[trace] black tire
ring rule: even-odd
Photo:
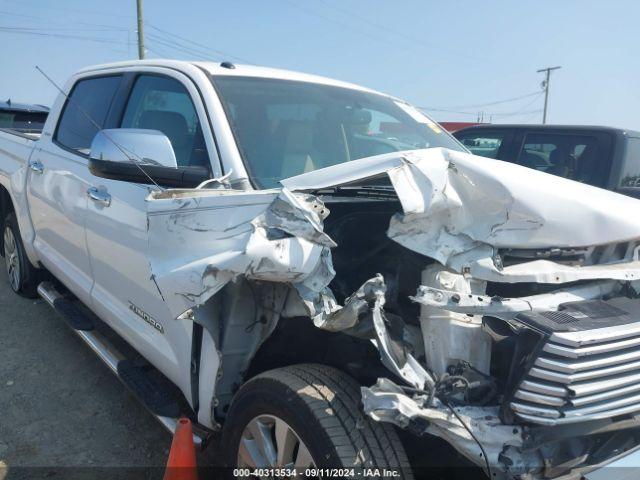
[[[38,296],[37,291],[38,282],[40,277],[40,271],[33,266],[26,255],[16,218],[14,212],[9,212],[5,218],[3,228],[3,254],[5,262],[5,270],[8,276],[9,284],[14,292],[22,296],[29,298],[34,298]],[[7,242],[7,235],[11,235],[13,241],[12,245]]]
[[[297,434],[307,447],[318,468],[366,468],[393,469],[401,474],[395,478],[412,479],[413,475],[404,449],[392,425],[375,422],[364,415],[360,406],[361,396],[358,383],[348,375],[334,368],[316,364],[302,364],[264,372],[245,383],[234,397],[226,420],[223,438],[224,455],[227,466],[236,468],[240,443],[245,427],[256,417],[267,415],[275,416],[285,421]]]

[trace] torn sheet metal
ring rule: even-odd
[[[359,336],[363,330],[373,330],[372,337],[380,353],[381,362],[390,370],[405,380],[408,384],[418,389],[429,388],[433,387],[435,380],[420,364],[411,353],[407,352],[401,345],[402,341],[392,339],[387,326],[388,322],[384,310],[386,287],[383,277],[379,274],[375,277],[368,280],[352,295],[345,302],[343,307],[337,306],[333,312],[325,315],[317,315],[313,323],[319,328],[334,332],[338,331]]]
[[[319,315],[314,318],[314,323],[316,327],[332,332],[345,331],[354,328],[362,318],[371,311],[375,303],[381,296],[384,302],[384,294],[386,290],[382,276],[378,276],[366,281],[359,289],[346,299],[343,306],[338,308],[334,308],[333,312],[326,315]]]
[[[330,248],[334,243],[322,230],[322,220],[327,213],[322,203],[312,197],[283,190],[256,191],[202,190],[152,193],[148,199],[149,258],[152,275],[174,318],[191,308],[203,303],[239,274],[250,279],[289,283],[298,289],[312,317],[317,313],[314,309],[320,303],[326,303],[328,310],[335,308],[331,301],[333,297],[327,286],[335,274],[332,267]]]
[[[512,319],[520,312],[557,310],[560,305],[565,303],[595,299],[614,293],[620,289],[620,283],[615,281],[601,281],[575,287],[557,290],[549,293],[513,298],[492,297],[485,295],[476,295],[464,292],[444,290],[422,285],[418,289],[416,296],[410,298],[420,304],[469,315],[490,315],[505,319]]]
[[[383,365],[403,379],[409,384],[418,389],[430,388],[434,387],[435,381],[429,372],[423,368],[417,360],[410,353],[406,353],[399,355],[394,347],[386,326],[386,320],[383,308],[384,308],[386,287],[382,276],[378,274],[374,281],[380,286],[375,290],[376,296],[372,311],[373,324],[376,335],[376,342],[381,358]]]
[[[505,471],[506,467],[501,461],[501,454],[509,445],[515,453],[523,446],[522,427],[503,425],[498,416],[498,407],[454,407],[460,419],[455,416],[449,408],[436,399],[433,406],[420,406],[423,397],[411,399],[403,390],[388,379],[378,379],[377,384],[371,387],[361,387],[362,399],[365,413],[375,420],[394,424],[404,429],[409,428],[413,430],[421,428],[422,432],[437,436],[447,441],[472,462],[484,468],[486,464],[483,453],[475,439],[471,435],[468,430],[472,431],[477,438],[481,439],[482,445],[487,455],[492,471]],[[534,465],[529,464],[530,471],[534,469]],[[461,421],[467,426],[462,426]]]
[[[503,248],[539,249],[550,248],[569,248],[637,241],[640,237],[640,230],[636,219],[640,211],[640,201],[608,191],[513,164],[438,148],[416,151],[400,152],[357,160],[293,177],[282,181],[287,188],[298,190],[314,190],[347,184],[378,176],[388,175],[398,196],[403,210],[392,218],[388,232],[389,237],[406,247],[436,260],[458,272],[488,281],[562,283],[586,279],[606,279],[633,280],[640,278],[640,263],[637,249],[633,258],[621,263],[586,266],[567,265],[547,260],[534,260],[503,268],[495,261],[497,250]]]

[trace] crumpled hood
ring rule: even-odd
[[[391,153],[345,163],[285,179],[281,183],[291,191],[312,190],[347,184],[386,174],[390,177],[401,202],[406,215],[429,213],[433,217],[446,212],[440,223],[448,232],[497,247],[528,248],[577,247],[630,241],[640,238],[640,200],[514,164],[447,149],[435,148],[425,150]]]
[[[438,148],[381,155],[330,167],[283,180],[282,184],[290,190],[309,191],[350,184],[388,174],[403,209],[391,219],[388,236],[405,247],[434,259],[453,270],[487,281],[559,283],[590,279],[637,280],[640,276],[640,264],[635,243],[640,237],[640,201],[612,192],[517,165],[460,152]],[[547,260],[535,260],[504,267],[497,255],[500,248],[531,249],[546,249],[613,245],[628,242],[627,249],[636,249],[622,262],[582,266],[562,264]]]
[[[254,191],[194,189],[153,192],[147,202],[150,264],[154,280],[174,316],[203,303],[239,274],[251,279],[289,283],[297,289],[311,316],[333,312],[337,308],[327,287],[334,275],[330,249],[336,245],[323,231],[323,219],[328,213],[320,200],[300,192],[347,184],[382,175],[388,175],[403,207],[390,220],[388,236],[405,247],[431,258],[455,271],[488,281],[558,283],[590,279],[636,280],[640,277],[640,262],[637,258],[623,262],[586,266],[561,264],[547,260],[528,261],[503,268],[495,259],[496,249],[502,247],[523,248],[573,247],[629,242],[640,238],[640,201],[607,191],[504,162],[442,149],[429,149],[376,156],[331,167],[283,180],[284,189]]]

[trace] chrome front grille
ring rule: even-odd
[[[549,335],[529,369],[516,387],[510,406],[519,419],[539,424],[555,425],[607,418],[640,412],[640,324],[635,322],[595,329],[553,333]]]

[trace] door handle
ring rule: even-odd
[[[94,187],[90,187],[87,191],[88,197],[95,202],[105,207],[109,207],[111,203],[111,197],[106,191],[98,189]]]
[[[29,164],[29,168],[36,173],[41,174],[42,174],[44,169],[44,166],[40,161],[36,160],[35,161],[31,161]]]

